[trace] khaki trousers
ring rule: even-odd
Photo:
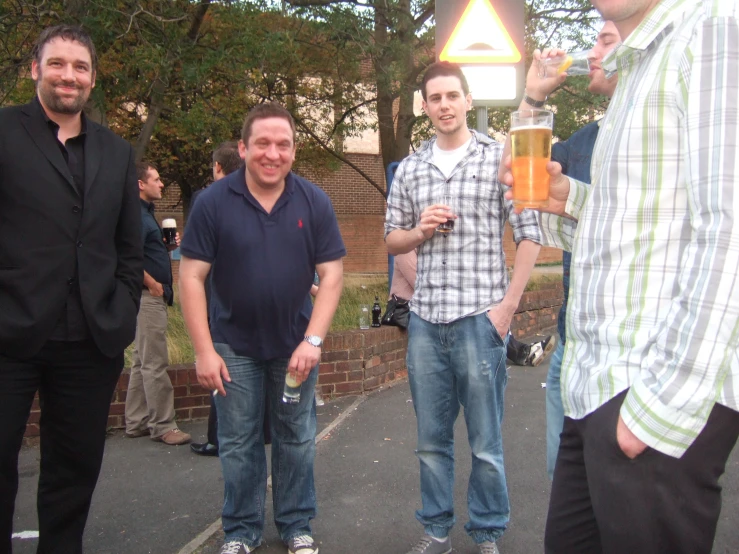
[[[166,336],[167,320],[167,307],[163,297],[153,297],[148,290],[143,290],[140,308],[138,315],[133,357],[125,407],[126,429],[129,433],[149,428],[152,437],[159,437],[177,427],[175,420],[173,386],[167,373],[168,363],[168,356]]]

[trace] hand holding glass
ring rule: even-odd
[[[513,203],[515,207],[535,208],[548,206],[550,177],[546,169],[547,164],[550,160],[552,135],[553,113],[546,110],[522,110],[511,113],[511,136],[513,187]]]
[[[588,58],[590,55],[590,50],[567,53],[563,56],[559,56],[548,58],[543,58],[538,61],[538,77],[543,78],[554,77],[566,72],[568,76],[583,75],[587,75],[591,72]]]
[[[300,402],[301,390],[301,384],[289,370],[288,370],[285,377],[285,382],[282,399],[284,403],[291,404],[296,404]]]
[[[450,218],[446,222],[439,224],[436,230],[442,234],[447,234],[451,233],[454,229],[455,225],[455,219]],[[456,215],[455,204],[455,198],[451,195],[444,195],[442,198],[441,203],[449,207],[449,211],[450,215]]]

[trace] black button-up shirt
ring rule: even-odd
[[[164,290],[164,298],[168,305],[173,305],[172,273],[169,252],[163,240],[163,232],[154,215],[155,205],[140,198],[142,221],[142,232],[144,252],[144,270],[153,278],[162,285]]]
[[[81,129],[79,135],[70,138],[63,144],[58,139],[59,125],[50,119],[39,102],[37,97],[35,101],[37,105],[39,114],[43,117],[59,148],[72,175],[80,199],[79,206],[75,206],[75,213],[79,214],[81,220],[84,203],[85,159],[85,145],[87,125],[84,113],[81,114]],[[76,341],[83,340],[89,337],[89,332],[83,310],[77,268],[75,274],[67,278],[69,292],[64,308],[50,337],[51,340],[66,341]]]

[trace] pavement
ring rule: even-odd
[[[319,434],[315,470],[319,513],[312,526],[322,554],[404,554],[423,533],[413,514],[420,505],[418,463],[415,454],[415,420],[408,383],[404,381],[362,397],[345,397],[319,407]],[[86,554],[217,554],[223,538],[219,519],[224,487],[218,459],[195,456],[187,446],[171,447],[144,438],[128,439],[117,431],[109,437],[99,483],[94,497],[84,539]],[[512,514],[509,529],[498,544],[502,554],[529,554],[543,551],[543,536],[550,487],[545,470],[545,391],[542,387],[547,372],[547,363],[536,368],[510,367],[506,399],[506,410],[503,434]],[[31,538],[13,539],[14,554],[32,554],[36,549],[35,489],[38,476],[38,447],[25,447],[20,454],[20,484],[13,530]],[[738,554],[739,546],[739,449],[733,450],[723,481],[723,508],[713,552],[717,554]],[[471,463],[462,416],[457,422],[455,497],[456,524],[451,533],[454,554],[474,554],[477,550],[462,528],[466,520],[466,485]],[[264,543],[259,554],[285,554],[272,520],[272,503],[268,496]],[[205,435],[206,422],[184,422],[181,427],[200,441]]]

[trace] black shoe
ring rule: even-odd
[[[195,453],[199,455],[206,456],[219,456],[218,447],[210,443],[206,442],[207,443],[194,443],[190,445],[191,450]]]

